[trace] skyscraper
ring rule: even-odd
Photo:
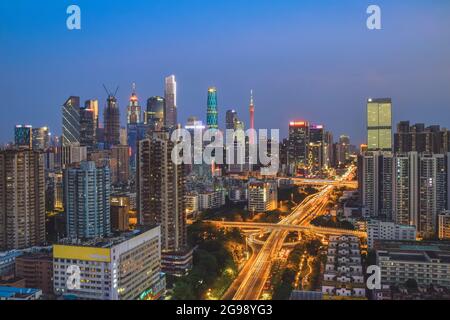
[[[62,117],[63,115],[62,124],[62,146],[68,146],[72,144],[80,143],[80,97],[71,96],[64,104],[62,108]]]
[[[96,142],[96,134],[95,111],[92,109],[87,109],[86,107],[80,109],[80,145],[85,146],[90,150],[94,149]]]
[[[216,88],[212,87],[208,89],[207,102],[207,125],[208,129],[218,129],[218,109],[217,92]]]
[[[49,146],[50,148],[50,139],[51,135],[48,127],[41,127],[39,128],[33,128],[32,131],[32,142],[33,150],[46,150]]]
[[[22,149],[31,149],[32,147],[33,139],[32,130],[32,126],[28,125],[16,125],[14,131],[15,146]]]
[[[176,80],[174,75],[165,78],[165,89],[164,120],[164,124],[166,128],[171,129],[175,128],[177,125],[177,85]]]
[[[234,110],[227,110],[226,115],[226,129],[229,130],[234,130],[235,128],[235,122],[238,121],[237,112]]]
[[[107,99],[107,103],[106,107],[104,111],[104,140],[108,147],[120,144],[120,111],[118,106],[116,97],[110,93]]]
[[[449,207],[449,179],[448,168],[450,167],[449,154],[421,154],[414,152],[393,155],[392,153],[374,152],[368,152],[359,157],[360,177],[360,191],[366,216],[383,218],[401,225],[408,225],[415,226],[422,237],[436,237],[438,215]]]
[[[164,126],[164,106],[165,102],[164,98],[157,96],[152,96],[147,101],[147,107],[145,115],[145,122],[152,130],[156,131],[160,131]]]
[[[85,109],[88,109],[93,111],[94,117],[94,121],[95,129],[98,129],[99,127],[99,113],[98,100],[92,99],[94,100],[89,100],[85,101]]]
[[[86,239],[102,237],[110,234],[110,195],[111,181],[109,168],[105,166],[99,167],[93,162],[84,161],[78,166],[65,169],[64,174],[64,191],[65,207],[67,222],[67,236],[72,239]]]
[[[2,150],[0,156],[0,251],[26,248],[45,244],[45,188],[44,165],[44,157],[42,153],[30,150]]]
[[[392,219],[394,206],[393,201],[393,187],[394,172],[393,168],[394,160],[392,153],[372,152],[368,152],[362,156],[362,171],[361,173],[362,177],[361,196],[365,214],[368,217],[377,217],[390,220]]]
[[[297,168],[306,166],[307,160],[307,147],[309,143],[309,123],[305,121],[294,121],[289,123],[289,141],[288,152],[289,164]]]
[[[110,164],[111,176],[111,180],[112,184],[124,184],[128,183],[129,175],[129,147],[126,145],[117,145],[112,147],[111,152]]]
[[[186,246],[186,232],[184,200],[184,173],[183,166],[174,164],[171,158],[171,154],[174,144],[169,138],[168,134],[164,132],[154,133],[151,138],[142,140],[138,143],[138,152],[137,191],[139,215],[139,222],[143,225],[147,225],[160,224],[162,236],[162,249],[168,251],[177,251]]]
[[[367,104],[367,131],[368,151],[392,151],[392,103],[390,98],[385,98],[383,99],[368,99]]]
[[[133,82],[133,87],[132,92],[127,110],[127,124],[136,124],[141,123],[141,107],[140,107],[138,98],[136,92],[135,88],[135,84]]]
[[[144,225],[153,225],[157,224],[161,226],[161,245],[163,257],[163,271],[174,274],[183,274],[192,266],[192,250],[187,250],[187,244],[184,190],[185,185],[184,166],[175,164],[171,159],[171,155],[174,145],[167,132],[154,132],[150,138],[142,140],[138,143],[137,186],[137,201],[139,224]]]

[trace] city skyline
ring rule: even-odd
[[[9,28],[1,28],[0,36],[9,50],[3,52],[5,65],[0,81],[0,94],[6,98],[1,105],[8,109],[9,100],[18,105],[1,120],[0,137],[2,142],[12,141],[11,129],[14,124],[29,123],[35,127],[49,126],[52,131],[60,135],[59,109],[70,95],[80,96],[83,100],[98,99],[101,114],[107,98],[102,87],[103,82],[108,87],[120,86],[117,98],[123,124],[133,81],[141,103],[151,96],[164,96],[164,77],[175,73],[178,82],[177,105],[179,122],[184,123],[192,114],[203,120],[205,112],[205,89],[216,86],[219,93],[219,125],[223,127],[226,109],[236,109],[245,123],[250,123],[248,109],[249,89],[255,90],[256,128],[280,128],[282,136],[286,136],[290,119],[301,119],[323,124],[337,135],[348,134],[355,144],[365,143],[365,127],[361,119],[365,118],[365,101],[372,97],[391,97],[393,101],[393,121],[408,120],[415,122],[435,123],[445,115],[450,95],[446,89],[450,86],[449,44],[440,40],[450,29],[443,13],[449,5],[445,0],[428,6],[418,1],[410,1],[407,6],[382,1],[378,3],[383,10],[383,28],[379,31],[370,31],[365,26],[367,3],[348,0],[342,4],[284,1],[282,5],[272,1],[261,1],[258,6],[243,3],[238,13],[233,10],[235,3],[180,2],[172,14],[179,18],[172,24],[166,21],[169,7],[166,3],[136,1],[131,12],[122,1],[113,6],[79,1],[83,16],[82,31],[69,31],[64,27],[66,3],[39,2],[39,7],[29,1],[1,4],[0,24]],[[44,8],[44,21],[29,18],[30,12]],[[152,22],[160,25],[153,29],[146,13],[159,12]],[[117,31],[108,23],[111,19],[122,21]],[[130,43],[141,49],[134,51],[127,50]],[[233,14],[233,27],[225,24]],[[449,127],[450,123],[439,120],[441,125]],[[40,28],[34,28],[34,23],[40,23]],[[383,54],[378,54],[378,48],[383,48]],[[21,21],[13,24],[12,17]]]
[[[450,41],[449,0],[422,1],[304,0],[229,0],[225,1],[179,0],[87,1],[18,0],[0,3],[0,92],[3,113],[0,122],[0,300],[155,300],[168,301],[177,315],[272,315],[272,301],[287,300],[415,300],[450,300]],[[191,301],[222,300],[220,305],[190,307]]]

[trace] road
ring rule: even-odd
[[[272,259],[274,258],[281,249],[288,232],[284,230],[273,230],[263,246],[256,256],[252,264],[247,267],[245,271],[240,273],[236,282],[240,284],[233,298],[235,300],[258,300],[261,295],[265,284],[269,276]],[[290,215],[279,222],[278,225],[296,225],[305,226],[309,224],[311,220],[318,215],[325,213],[327,203],[332,193],[340,184],[335,182],[322,187],[318,193],[308,196],[301,204],[296,207]],[[351,179],[356,169],[353,165],[337,182],[342,181],[344,184]]]
[[[267,223],[241,222],[219,221],[209,221],[209,220],[205,223],[210,223],[215,225],[219,227],[225,227],[245,229],[247,228],[254,229],[276,230],[295,231],[309,231],[314,233],[318,233],[326,235],[345,235],[343,234],[354,235],[362,238],[366,237],[366,233],[361,231],[350,230],[333,228],[312,226],[313,225],[282,225],[274,223]]]

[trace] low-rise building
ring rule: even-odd
[[[428,286],[432,285],[450,288],[450,244],[444,242],[422,241],[382,241],[375,242],[377,264],[381,269],[381,281],[382,285],[403,285],[409,280],[415,280],[418,285]]]
[[[438,231],[439,239],[442,240],[450,240],[450,211],[446,211],[441,213],[438,217]]]
[[[277,184],[273,182],[250,182],[248,186],[248,210],[252,212],[265,212],[275,210],[278,208]]]
[[[72,299],[107,300],[117,300],[158,299],[165,290],[165,278],[161,271],[161,251],[160,226],[126,233],[118,237],[93,240],[80,244],[63,243],[55,245],[53,250],[54,290],[57,295]]]
[[[378,220],[371,220],[367,222],[367,232],[368,238],[367,242],[370,249],[372,249],[376,240],[407,240],[412,241],[416,240],[416,229],[414,226],[404,225],[400,225],[393,222],[384,221]]]
[[[190,192],[185,195],[186,208],[186,212],[187,216],[194,216],[198,213],[199,209],[199,197],[198,193],[194,192]]]
[[[47,251],[41,251],[43,252],[30,253],[26,253],[16,258],[15,267],[15,273],[16,277],[25,279],[25,287],[30,288],[36,288],[41,290],[43,294],[48,295],[53,294],[53,260],[51,252]]]
[[[42,291],[38,289],[24,288],[20,288],[4,286],[0,286],[0,300],[39,300],[42,294]]]
[[[15,266],[15,259],[24,253],[20,250],[11,250],[13,251],[0,252],[0,276],[2,276],[14,274]]]
[[[220,190],[212,191],[205,191],[201,192],[198,194],[199,210],[203,211],[204,210],[212,209],[216,209],[221,207],[225,205],[226,198],[225,197],[225,191],[221,189]]]
[[[342,235],[344,236],[331,236],[329,242],[327,253],[327,258],[322,285],[322,293],[327,296],[350,297],[365,297],[366,293],[360,252],[360,243],[358,238],[354,236]]]

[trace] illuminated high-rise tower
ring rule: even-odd
[[[132,93],[132,94],[130,98],[129,103],[127,110],[127,123],[130,124],[136,124],[141,123],[141,108],[139,105],[139,101],[137,96],[136,94],[135,85],[133,82]]]
[[[217,92],[216,88],[212,87],[208,89],[207,104],[207,125],[208,129],[218,129],[218,121],[217,96]]]
[[[164,109],[165,99],[159,96],[150,97],[147,101],[147,110],[146,108],[144,123],[150,126],[151,129],[155,131],[159,131],[163,128],[164,124]]]
[[[70,96],[64,104],[62,108],[63,123],[62,124],[62,146],[68,146],[74,144],[80,143],[80,97]]]
[[[164,119],[164,124],[166,128],[171,129],[175,128],[177,125],[177,85],[176,80],[174,75],[165,78],[165,82]]]
[[[390,98],[386,98],[384,99],[369,99],[367,102],[367,129],[368,151],[392,151],[392,102]]]
[[[108,146],[119,145],[120,143],[120,112],[115,94],[108,92],[107,104],[104,113],[104,138],[105,142]]]
[[[251,96],[249,108],[250,116],[250,129],[255,129],[254,124],[254,111],[255,111],[253,95],[253,90],[251,90]],[[250,143],[253,144],[254,142],[254,138],[253,133],[251,133],[250,138]]]

